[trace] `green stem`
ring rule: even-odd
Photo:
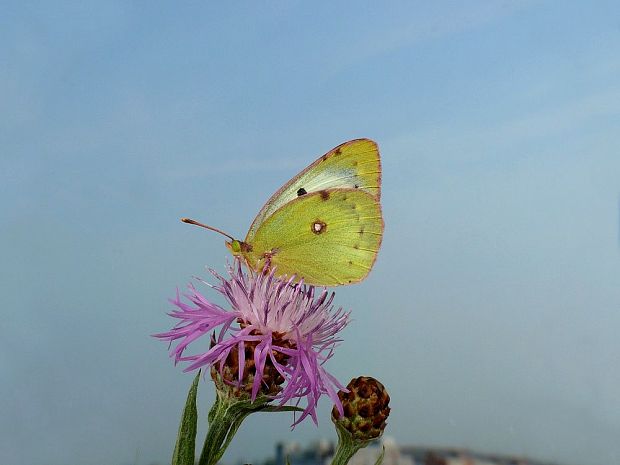
[[[224,390],[216,389],[217,396],[208,416],[209,427],[200,457],[198,465],[216,465],[223,455],[244,419],[252,413],[262,411],[272,412],[293,411],[302,411],[299,407],[285,406],[280,407],[268,405],[271,399],[266,396],[258,396],[253,402],[248,399],[242,400],[235,397],[228,396]]]
[[[357,451],[366,446],[366,443],[354,441],[350,433],[336,422],[336,428],[338,436],[338,441],[335,453],[331,463],[331,465],[346,465]]]
[[[356,452],[370,444],[373,440],[355,440],[352,435],[342,424],[337,421],[335,421],[336,430],[338,435],[338,441],[335,453],[331,463],[331,465],[346,465]],[[384,446],[381,452],[377,458],[374,465],[381,465],[383,461],[385,450]]]
[[[260,409],[269,399],[258,399],[253,403],[224,397],[217,390],[217,397],[215,402],[208,415],[209,427],[199,461],[199,465],[214,465],[220,460],[242,421],[251,413]]]
[[[241,395],[222,381],[219,376],[214,379],[216,391],[216,399],[208,415],[208,430],[198,463],[198,465],[215,465],[222,457],[245,418],[252,413],[260,411],[272,412],[285,411],[302,411],[299,407],[285,406],[273,406],[268,403],[273,399],[265,395],[259,395],[252,401],[249,395],[242,393]]]

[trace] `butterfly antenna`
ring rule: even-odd
[[[181,220],[182,222],[194,225],[208,229],[223,235],[227,237],[233,241],[235,240],[232,236],[216,228],[209,226],[188,218],[182,218]]]

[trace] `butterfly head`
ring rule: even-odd
[[[231,239],[231,241],[226,241],[225,244],[229,250],[235,257],[244,255],[252,251],[252,246],[248,243],[234,239]]]
[[[242,252],[242,242],[235,239],[232,239],[234,240],[224,242],[226,246],[234,256],[240,256]]]

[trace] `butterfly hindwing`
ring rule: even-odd
[[[344,189],[357,189],[368,193],[379,200],[380,196],[381,170],[378,147],[376,143],[368,139],[357,139],[339,145],[318,159],[277,191],[266,203],[256,217],[249,230],[245,242],[252,242],[254,236],[262,224],[282,206],[298,198],[323,190],[343,188]]]
[[[244,254],[249,265],[258,271],[267,263],[276,268],[278,275],[295,275],[302,278],[309,284],[332,286],[358,282],[365,278],[372,267],[382,240],[383,222],[380,205],[375,196],[362,189],[327,189],[305,194],[285,204],[262,222],[249,243],[251,250]]]

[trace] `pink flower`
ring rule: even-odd
[[[238,260],[228,268],[229,278],[225,278],[210,270],[220,283],[215,286],[205,283],[224,296],[232,308],[228,311],[209,301],[190,284],[189,293],[184,295],[190,303],[184,303],[179,295],[171,301],[177,308],[169,314],[180,321],[173,329],[154,336],[171,342],[180,340],[170,353],[176,362],[189,362],[184,371],[190,371],[206,366],[212,367],[212,373],[218,372],[226,384],[237,386],[250,392],[253,402],[259,393],[266,393],[282,405],[293,400],[296,406],[306,397],[306,406],[296,424],[310,415],[317,424],[316,407],[321,394],[327,394],[342,414],[342,404],[336,392],[345,388],[322,367],[331,356],[335,347],[341,340],[336,336],[349,323],[349,313],[333,307],[334,294],[324,289],[316,291],[316,287],[294,282],[295,276],[289,279],[276,277],[273,270],[268,273],[245,273]],[[187,355],[189,345],[210,333],[218,329],[217,336],[211,339],[211,348],[205,352]],[[277,389],[266,387],[267,379],[273,379],[275,373]]]

